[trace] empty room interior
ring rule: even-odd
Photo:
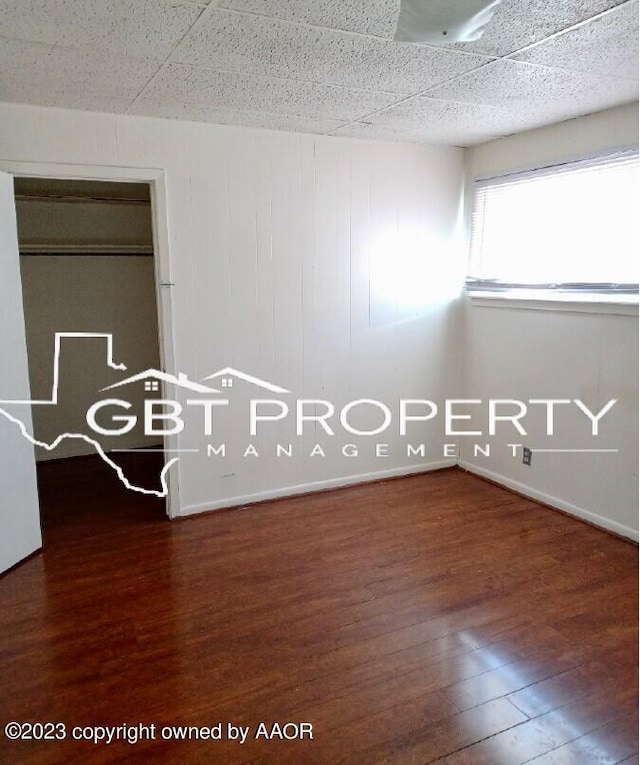
[[[638,764],[638,0],[447,0],[0,0],[0,610],[0,762],[472,765]]]

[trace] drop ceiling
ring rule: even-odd
[[[481,40],[439,48],[392,41],[400,0],[81,0],[0,0],[0,101],[347,136],[470,146],[498,137],[638,100],[638,0],[503,0]]]

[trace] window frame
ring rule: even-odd
[[[468,222],[469,230],[468,271],[465,280],[464,294],[474,302],[497,305],[502,301],[516,301],[524,307],[542,307],[544,303],[566,304],[566,311],[578,306],[581,311],[596,311],[608,305],[626,306],[636,313],[639,297],[638,284],[624,284],[609,282],[575,282],[536,284],[526,284],[473,277],[468,274],[473,264],[474,248],[474,228],[482,198],[479,192],[488,187],[504,186],[520,180],[525,181],[529,178],[540,178],[568,171],[601,167],[622,160],[634,158],[640,162],[638,146],[630,146],[621,149],[528,168],[505,172],[496,175],[475,177],[472,181],[470,191],[471,202]]]

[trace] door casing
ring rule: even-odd
[[[163,370],[175,370],[175,340],[174,336],[171,285],[172,286],[166,182],[164,169],[20,161],[0,160],[0,170],[15,176],[73,180],[111,181],[146,183],[150,184],[153,235],[156,300],[158,315],[160,361]],[[178,516],[180,507],[179,464],[168,477],[168,494],[166,504],[167,515],[171,518]],[[165,449],[178,450],[177,435],[164,436]]]

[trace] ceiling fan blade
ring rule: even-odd
[[[501,0],[402,0],[394,39],[397,41],[419,43],[440,44],[477,40],[482,36],[485,27],[491,19]]]

